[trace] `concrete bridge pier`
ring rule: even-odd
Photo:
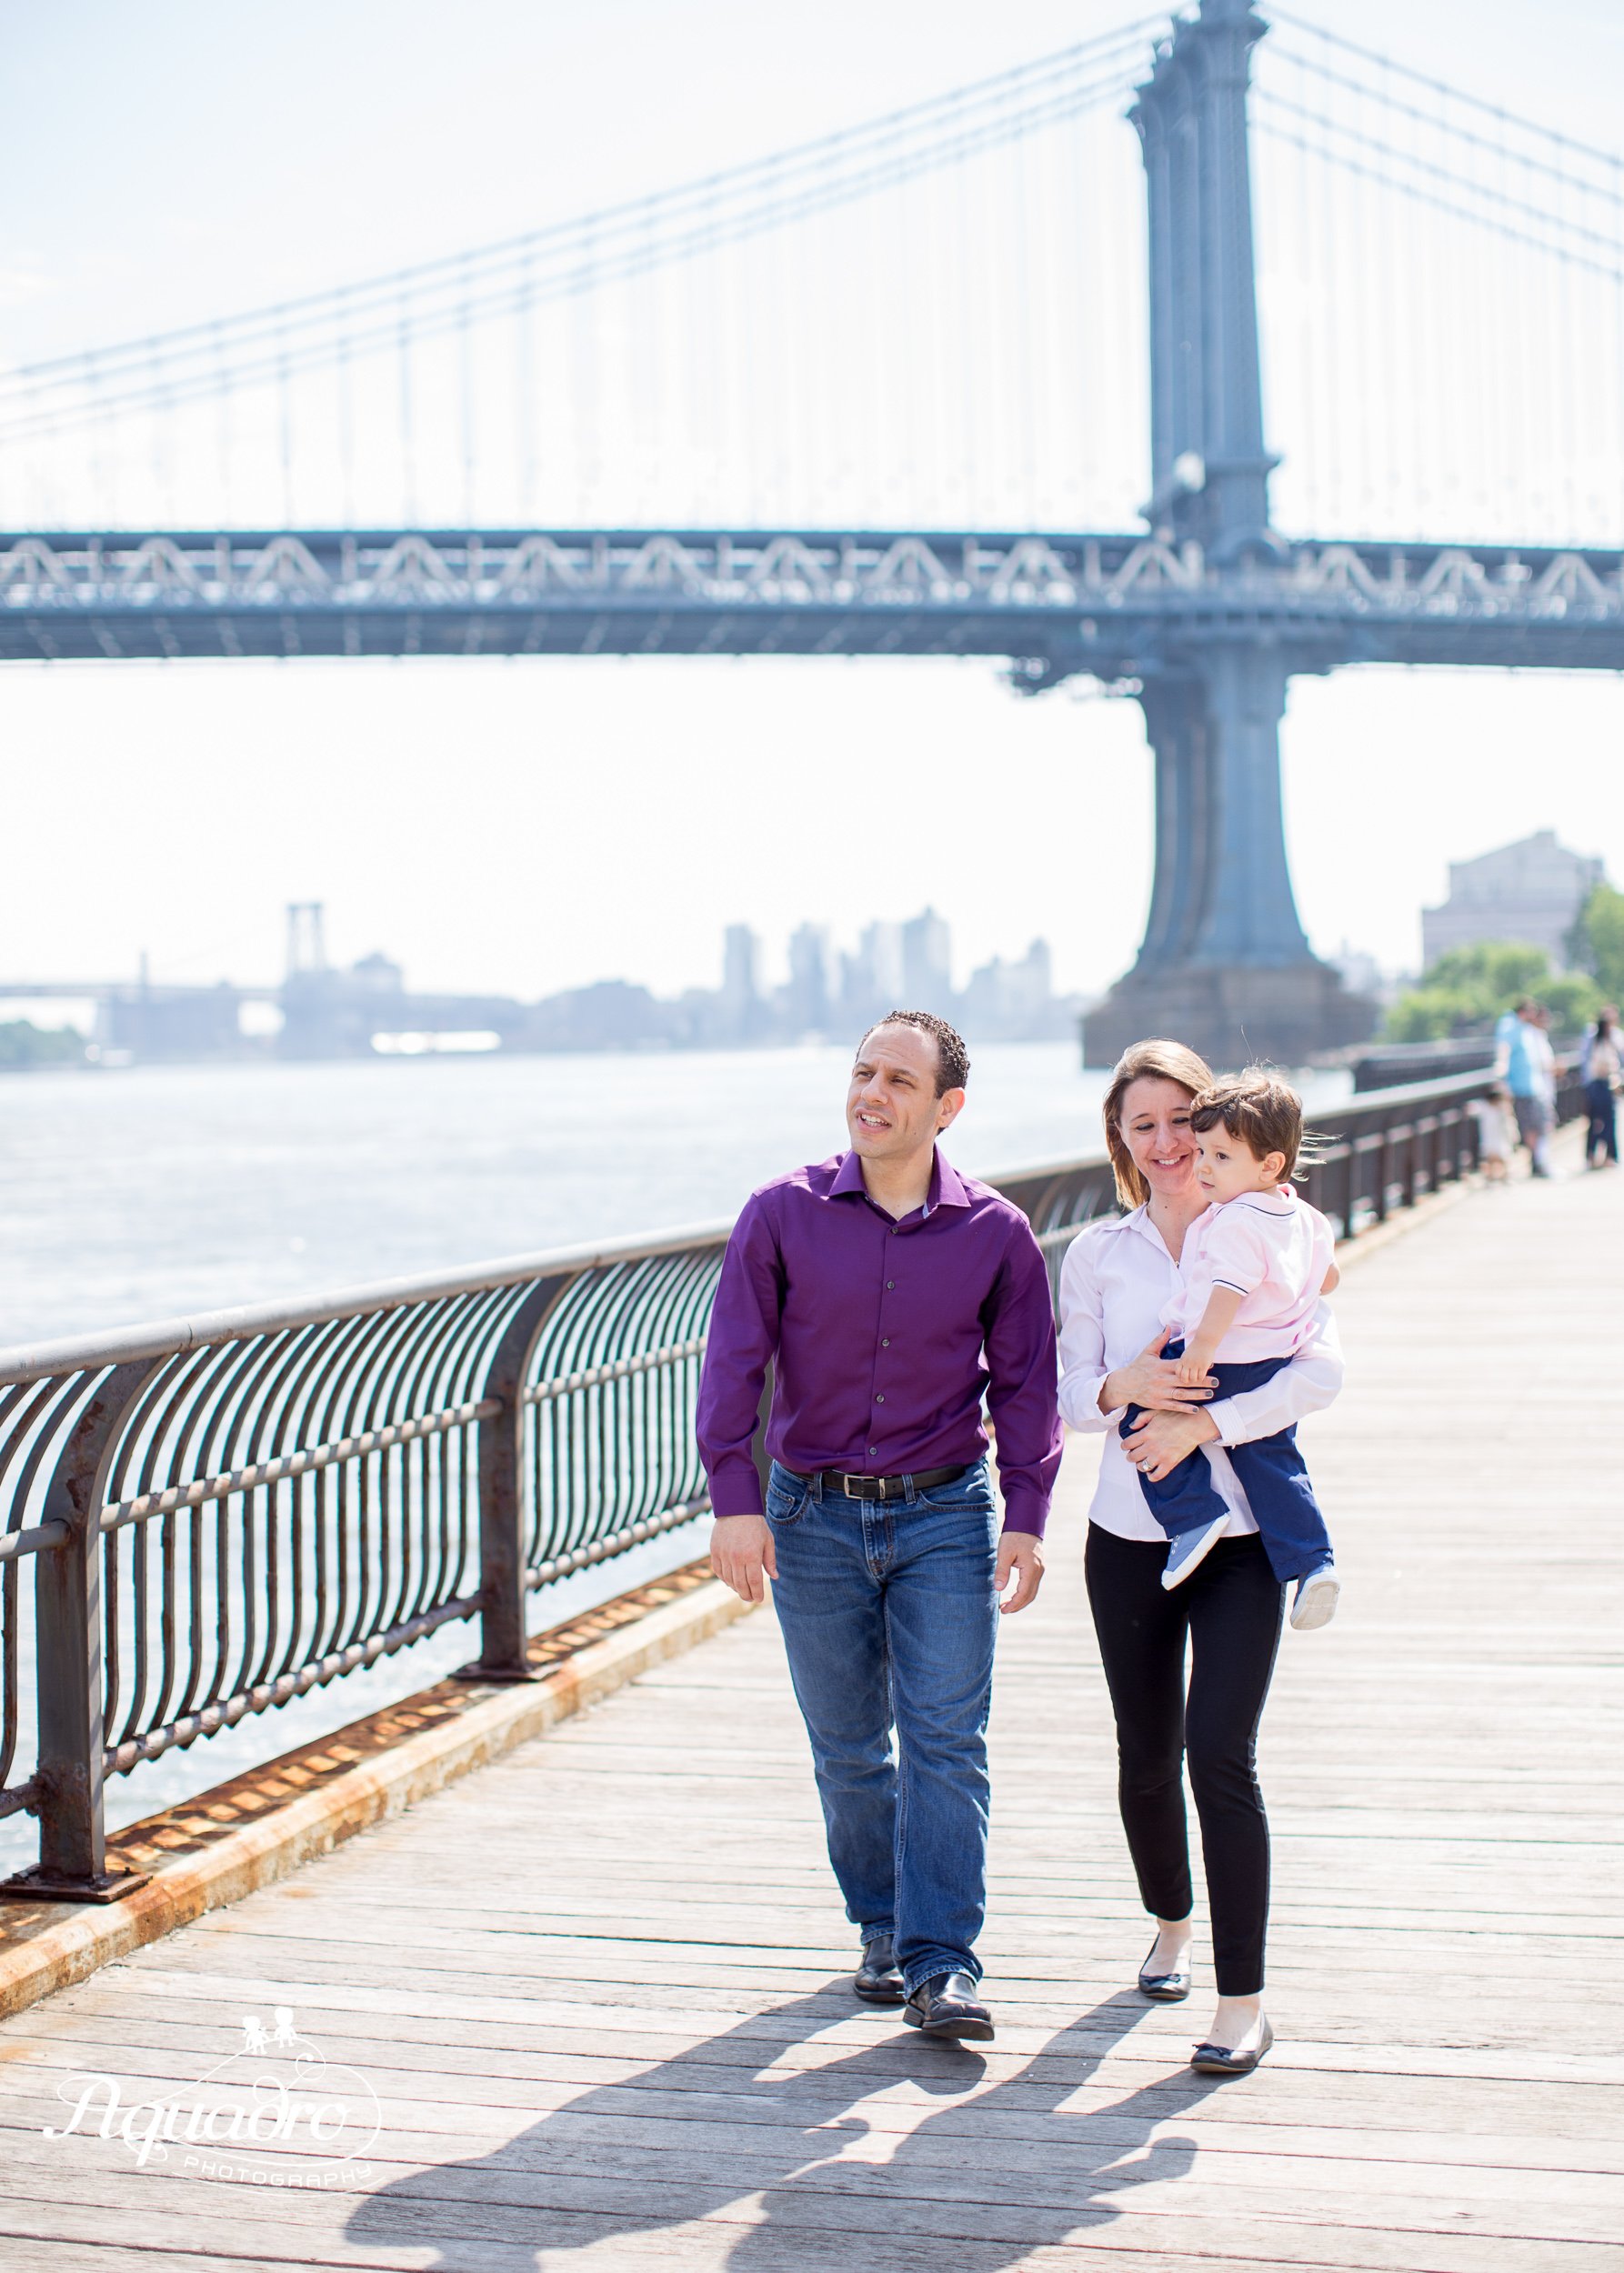
[[[1285,846],[1279,773],[1278,723],[1284,709],[1287,669],[1278,650],[1251,645],[1217,646],[1183,657],[1173,669],[1146,677],[1140,698],[1155,764],[1156,845],[1150,906],[1144,940],[1135,965],[1084,1019],[1085,1064],[1108,1067],[1132,1041],[1157,1033],[1183,1040],[1220,1068],[1260,1058],[1294,1066],[1323,1048],[1366,1038],[1375,1026],[1375,1004],[1347,990],[1338,972],[1312,955],[1296,909]]]

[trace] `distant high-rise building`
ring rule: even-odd
[[[1473,859],[1449,864],[1449,896],[1442,906],[1422,911],[1424,961],[1428,967],[1449,950],[1485,942],[1528,943],[1545,948],[1559,966],[1566,963],[1566,938],[1586,897],[1604,877],[1602,860],[1577,854],[1559,845],[1553,830],[1547,829]]]
[[[727,926],[724,937],[724,973],[720,996],[721,1027],[728,1040],[749,1040],[763,1024],[760,975],[760,941],[752,929],[744,924]]]
[[[1048,1037],[1056,1025],[1050,952],[1046,941],[1033,940],[1025,956],[1014,963],[997,957],[974,971],[961,1001],[965,1030],[973,1038],[1003,1039],[1036,1039]]]
[[[797,1035],[826,1034],[833,1025],[837,988],[831,936],[827,927],[804,922],[791,936],[788,945],[789,979],[784,993],[784,1006],[790,1029]]]
[[[946,1012],[951,1006],[951,938],[947,923],[929,907],[902,926],[902,991],[907,1000],[905,1006]]]
[[[1014,966],[1018,996],[1026,1010],[1033,1014],[1048,1002],[1052,995],[1052,956],[1048,942],[1039,938],[1033,940],[1021,962]]]
[[[727,926],[724,936],[724,963],[723,995],[731,1002],[741,1004],[760,998],[760,940],[748,926],[738,924]]]
[[[901,927],[893,921],[875,921],[862,931],[857,953],[841,956],[841,1014],[846,1026],[860,1028],[887,1009],[899,1006],[903,990]]]

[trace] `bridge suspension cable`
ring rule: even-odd
[[[1287,528],[1335,528],[1355,537],[1390,533],[1624,545],[1624,158],[1422,73],[1286,11],[1269,11],[1278,31],[1259,47],[1253,101],[1261,282],[1274,443],[1286,459],[1276,483],[1277,516]]]
[[[636,524],[1121,526],[1136,521],[1146,486],[1145,285],[1138,154],[1121,117],[1168,19],[1158,15],[795,148],[559,222],[299,296],[0,372],[0,516],[15,527]],[[1270,8],[1271,34],[1254,49],[1253,175],[1275,521],[1288,533],[1624,546],[1624,159]]]
[[[292,377],[314,369],[598,289],[887,191],[1120,98],[1142,65],[1148,31],[1164,19],[1146,17],[1034,62],[761,160],[495,243],[226,317],[34,363],[0,374],[0,442],[55,434],[74,425]]]

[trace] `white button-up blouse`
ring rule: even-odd
[[[1118,1430],[1122,1413],[1102,1414],[1098,1401],[1108,1374],[1131,1361],[1160,1330],[1160,1315],[1181,1283],[1179,1269],[1143,1207],[1124,1217],[1086,1226],[1067,1250],[1060,1276],[1059,1403],[1064,1420],[1079,1432],[1108,1432],[1089,1519],[1118,1536],[1157,1543],[1166,1537],[1146,1505],[1137,1472],[1127,1460]],[[1315,1336],[1292,1362],[1262,1388],[1215,1401],[1208,1407],[1219,1429],[1219,1441],[1203,1446],[1218,1491],[1231,1511],[1228,1535],[1256,1532],[1257,1524],[1223,1447],[1275,1434],[1328,1405],[1340,1390],[1344,1368],[1338,1330],[1328,1305],[1319,1302]]]

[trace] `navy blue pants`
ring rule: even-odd
[[[1619,1157],[1617,1128],[1616,1102],[1609,1081],[1595,1078],[1586,1084],[1586,1100],[1589,1124],[1586,1139],[1587,1162],[1594,1166],[1599,1156],[1616,1164]]]
[[[1284,1585],[1307,1574],[1332,1557],[1328,1534],[1292,1427],[1272,1436],[1226,1447],[1229,1461],[1247,1496],[1276,1579]],[[1195,1529],[1228,1513],[1203,1450],[1199,1447],[1156,1482],[1138,1470],[1140,1487],[1153,1517],[1171,1537]],[[1286,1357],[1247,1362],[1220,1362],[1208,1368],[1218,1383],[1217,1398],[1241,1394],[1264,1386],[1292,1360]],[[1125,1437],[1144,1409],[1130,1404],[1126,1409],[1121,1431]],[[1177,1359],[1185,1346],[1177,1340],[1168,1344],[1162,1357]]]

